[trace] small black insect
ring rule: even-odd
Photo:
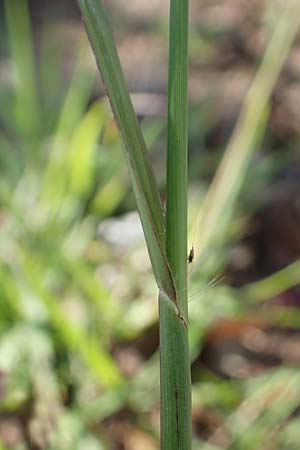
[[[188,263],[191,264],[193,262],[194,258],[194,248],[192,245],[192,249],[191,247],[188,257]]]

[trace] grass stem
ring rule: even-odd
[[[160,344],[161,366],[161,449],[166,450],[187,450],[191,448],[191,390],[188,333],[187,327],[188,319],[187,294],[187,202],[188,168],[188,39],[188,0],[171,0],[170,13],[169,62],[168,121],[167,185],[166,234],[166,247],[167,257],[173,274],[178,295],[178,304],[183,321],[178,317],[163,296],[160,296]]]

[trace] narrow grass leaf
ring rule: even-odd
[[[83,67],[82,61],[86,51],[85,44],[80,43],[78,50],[70,84],[63,102],[55,132],[55,138],[58,139],[68,140],[75,127],[83,116],[89,101],[94,84],[95,78],[94,73]]]
[[[239,191],[252,154],[255,149],[257,140],[262,133],[266,119],[266,114],[269,100],[276,81],[284,63],[299,28],[300,20],[300,10],[299,3],[291,0],[284,7],[264,57],[247,96],[234,132],[229,144],[202,206],[197,227],[198,233],[195,245],[198,256],[202,256],[216,234],[220,226],[224,226],[221,219],[224,211],[226,215],[227,224],[232,214],[234,203]]]
[[[129,94],[115,44],[111,27],[109,23],[106,11],[101,0],[78,0],[79,5],[82,12],[84,21],[94,52],[99,69],[102,75],[124,146],[125,155],[139,212],[154,273],[158,286],[172,299],[177,302],[174,283],[165,252],[165,227],[162,208],[158,190],[146,146]]]
[[[37,82],[32,33],[27,0],[5,0],[6,21],[7,25],[13,64],[16,79],[15,92],[15,117],[17,129],[21,136],[32,143],[40,135],[41,129],[41,113],[37,93]]]
[[[291,288],[300,284],[300,261],[296,259],[296,261],[287,266],[280,270],[261,280],[247,285],[240,289],[242,297],[244,296],[251,301],[260,301],[262,302],[275,297],[281,294]]]
[[[95,165],[95,153],[97,146],[97,142],[101,130],[100,123],[104,126],[107,122],[110,115],[104,102],[97,102],[91,106],[75,129],[72,135],[67,149],[68,167],[68,172],[70,179],[67,194],[76,196],[80,196],[86,193],[90,189]]]
[[[45,306],[49,317],[50,322],[58,332],[61,339],[68,348],[73,352],[78,352],[79,356],[84,360],[94,377],[105,387],[112,387],[120,385],[122,378],[119,371],[112,358],[104,348],[102,348],[101,343],[70,322],[59,305],[58,301],[48,290],[44,288],[42,281],[42,275],[37,266],[23,250],[22,263],[22,270],[29,285],[38,296]]]
[[[56,214],[66,194],[67,187],[68,165],[69,161],[68,150],[70,146],[69,142],[72,136],[85,113],[86,108],[90,97],[94,78],[92,75],[87,75],[85,70],[82,69],[82,57],[83,51],[80,47],[74,69],[72,79],[62,106],[50,150],[49,158],[43,176],[41,190],[41,199],[50,207],[52,215]],[[100,121],[98,128],[100,134],[102,122]]]

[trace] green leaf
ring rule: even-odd
[[[129,94],[114,41],[113,35],[104,6],[101,0],[78,0],[79,4],[99,69],[102,75],[123,143],[125,156],[129,171],[136,200],[155,277],[158,285],[173,301],[177,302],[176,292],[172,275],[167,260],[165,250],[165,226],[162,208],[157,185],[150,162],[148,152]]]
[[[233,213],[233,208],[253,153],[264,131],[268,115],[268,104],[277,79],[286,59],[299,27],[300,21],[300,10],[298,2],[289,1],[280,12],[279,22],[275,28],[269,45],[250,89],[245,99],[243,107],[232,137],[204,201],[197,224],[198,234],[195,244],[196,254],[202,256],[213,240],[215,241],[219,234],[227,225]]]
[[[34,140],[39,136],[41,129],[41,114],[39,102],[37,94],[37,85],[35,63],[33,44],[32,33],[27,0],[5,0],[6,17],[13,64],[16,79],[15,94],[15,123],[18,131],[25,139]]]
[[[42,274],[37,264],[33,262],[31,258],[23,248],[22,257],[22,270],[30,287],[40,300],[45,306],[51,323],[56,329],[60,337],[67,347],[74,352],[78,352],[79,356],[83,359],[97,380],[100,380],[101,384],[107,387],[112,387],[120,385],[122,378],[112,358],[102,346],[100,342],[93,337],[88,335],[78,327],[72,324],[65,315],[59,304],[57,299],[43,285],[42,278]]]

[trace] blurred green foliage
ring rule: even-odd
[[[112,448],[108,421],[127,411],[131,424],[152,439],[148,443],[149,449],[158,447],[158,422],[155,417],[159,404],[158,357],[156,350],[146,359],[132,355],[134,370],[128,374],[129,354],[125,352],[126,368],[122,364],[122,348],[139,339],[157,322],[156,291],[143,241],[139,238],[124,246],[98,237],[98,224],[127,207],[129,186],[120,149],[118,134],[106,100],[90,101],[95,75],[83,65],[87,43],[79,42],[69,87],[64,86],[61,70],[64,48],[53,47],[50,36],[45,32],[39,64],[36,60],[29,15],[26,0],[6,0],[5,5],[7,51],[11,77],[1,80],[0,89],[0,227],[0,422],[15,416],[21,436],[11,443],[3,438],[0,449],[98,450]],[[219,432],[223,433],[222,448],[247,450],[269,448],[281,450],[298,449],[299,435],[296,419],[290,419],[299,405],[299,375],[296,369],[281,368],[244,380],[225,380],[207,371],[195,376],[193,394],[195,410],[215,411],[220,421]],[[243,317],[250,313],[259,314],[259,303],[299,283],[299,270],[296,263],[270,278],[239,290],[231,287],[221,277],[233,247],[245,233],[248,214],[260,203],[257,194],[272,178],[278,164],[276,159],[267,156],[251,168],[244,182],[245,197],[251,204],[238,203],[221,245],[216,243],[209,254],[201,255],[201,272],[191,267],[190,298],[190,339],[192,360],[196,361],[201,351],[206,330],[217,318]],[[203,183],[191,192],[191,243],[195,238],[196,216],[206,187]],[[207,123],[207,131],[213,126],[209,112],[203,105],[191,117],[191,139],[196,139],[198,118]],[[144,133],[149,143],[155,143],[163,127],[159,121],[154,119],[143,122]],[[213,52],[213,44],[192,35],[192,53],[199,44],[207,52]],[[202,443],[195,433],[194,449],[216,449],[221,447],[212,442]],[[208,154],[203,151],[199,166],[215,167]],[[118,230],[123,224],[115,218]]]

